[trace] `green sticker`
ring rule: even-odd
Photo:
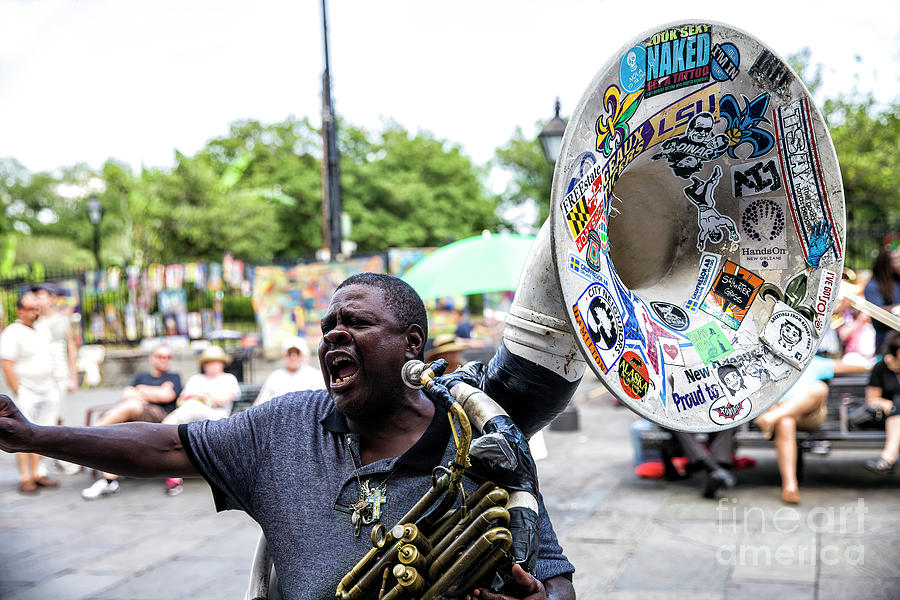
[[[705,364],[709,364],[726,356],[732,353],[734,349],[726,336],[715,322],[710,322],[705,325],[688,332],[687,335]]]

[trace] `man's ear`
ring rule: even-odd
[[[406,350],[407,360],[411,360],[419,358],[424,347],[426,337],[424,332],[419,324],[411,324],[406,331],[406,341],[407,345]]]

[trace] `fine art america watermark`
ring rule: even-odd
[[[865,563],[865,543],[838,543],[822,544],[822,534],[863,534],[865,530],[865,515],[868,511],[863,498],[857,498],[856,505],[828,506],[815,506],[804,514],[792,507],[781,507],[769,512],[758,506],[737,507],[737,498],[721,498],[716,509],[718,533],[751,534],[750,536],[735,536],[735,542],[719,545],[716,554],[717,562],[722,565],[741,566],[813,566],[820,564],[830,566],[840,564],[859,566]],[[763,539],[756,536],[761,534],[795,534],[781,543],[764,543]]]

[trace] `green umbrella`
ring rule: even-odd
[[[505,234],[487,234],[464,239],[440,248],[417,263],[401,278],[408,283],[425,299],[499,291],[515,290],[527,256],[535,238],[531,235]]]

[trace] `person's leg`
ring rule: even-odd
[[[886,434],[885,443],[881,455],[885,460],[891,464],[895,463],[900,453],[900,415],[894,415],[886,419],[885,424],[885,430]]]
[[[711,455],[705,445],[698,441],[695,434],[675,431],[672,431],[673,434],[692,463],[698,463],[704,466],[707,470],[711,471],[716,470],[719,466]]]
[[[709,453],[718,466],[723,467],[729,467],[732,463],[732,458],[734,450],[734,441],[735,429],[733,428],[710,434]]]
[[[777,462],[782,482],[782,497],[786,502],[799,503],[799,486],[796,473],[797,448],[796,439],[796,422],[792,417],[786,416],[779,420],[775,425],[775,445]]]
[[[126,397],[118,403],[101,415],[95,426],[101,426],[129,422],[138,420],[144,411],[146,402],[136,397]]]
[[[788,400],[779,403],[758,417],[755,422],[764,430],[773,428],[779,421],[786,417],[790,417],[795,421],[809,414],[813,414],[820,410],[823,403],[827,400],[828,385],[821,381],[814,381],[801,393],[795,394]]]

